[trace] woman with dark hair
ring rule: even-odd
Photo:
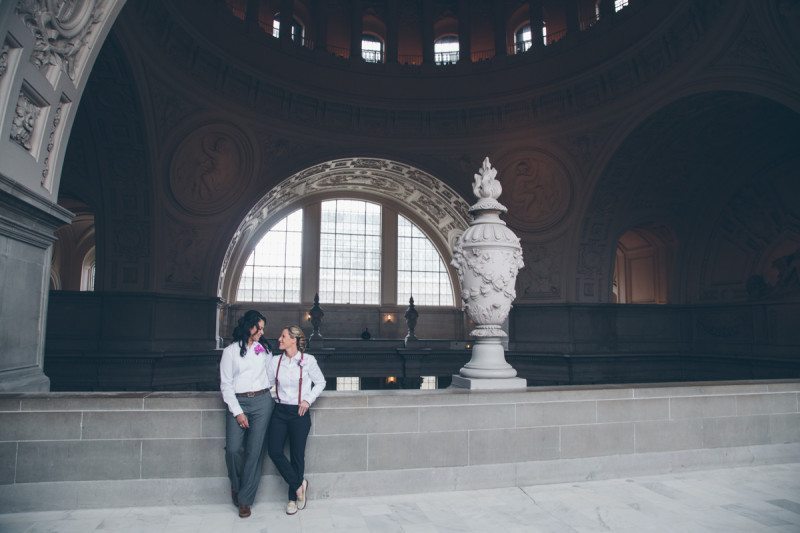
[[[234,341],[223,350],[220,366],[220,379],[222,396],[229,410],[226,420],[226,436],[225,455],[233,502],[239,509],[239,517],[250,517],[252,504],[261,479],[262,449],[274,402],[269,392],[272,382],[268,379],[267,368],[271,353],[259,341],[264,332],[265,318],[259,311],[249,310],[240,318],[232,336]]]
[[[269,456],[288,485],[288,501],[286,513],[291,515],[306,507],[308,482],[304,477],[304,459],[306,443],[311,426],[311,421],[308,410],[327,384],[314,356],[306,353],[306,338],[300,326],[288,326],[283,329],[279,339],[279,347],[284,353],[271,359],[268,366],[269,381],[275,383],[276,399],[277,404],[273,412],[269,426],[268,447]],[[287,459],[283,451],[287,438],[289,442],[290,459]]]

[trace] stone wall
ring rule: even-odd
[[[517,392],[421,391],[324,393],[312,410],[313,423],[306,456],[312,498],[323,498],[525,485],[772,462],[800,461],[800,380],[640,386],[540,388]],[[0,507],[4,512],[72,508],[229,502],[223,455],[225,411],[217,393],[26,394],[0,394]],[[267,460],[259,500],[282,500],[286,490]]]

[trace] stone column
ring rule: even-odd
[[[245,23],[248,31],[255,34],[259,29],[260,0],[247,0],[245,8]],[[272,30],[270,26],[270,35]]]
[[[613,16],[615,12],[614,4],[614,0],[600,0],[600,20],[607,20]]]
[[[294,23],[293,10],[293,0],[281,0],[279,15],[280,25],[279,38],[282,43],[287,43],[291,41],[291,30]]]
[[[19,391],[49,391],[50,382],[43,372],[45,328],[49,287],[52,244],[55,240],[55,229],[70,222],[72,214],[0,174],[0,274],[0,285],[2,292],[0,307],[0,338],[2,342],[0,349],[0,392]]]
[[[76,110],[93,64],[125,0],[87,0],[82,2],[32,2],[0,1],[0,121],[5,124],[0,141],[0,391],[40,391],[49,389],[49,379],[43,374],[43,357],[52,247],[55,228],[70,222],[72,214],[57,205],[62,163]]]
[[[314,50],[325,50],[327,41],[327,0],[315,0],[312,6],[315,25]]]
[[[506,18],[505,9],[505,2],[493,2],[493,22],[495,51],[495,56],[507,56]]]
[[[460,62],[471,62],[471,10],[472,2],[468,0],[459,0],[458,5],[458,16],[459,24],[458,28],[459,34],[459,58]]]
[[[577,34],[580,30],[580,25],[578,4],[578,0],[566,0],[565,4],[566,28],[566,34],[568,37]]]
[[[516,378],[516,371],[505,360],[503,340],[507,335],[502,326],[508,315],[512,302],[516,296],[514,287],[517,273],[523,265],[520,240],[498,216],[508,210],[496,200],[502,192],[501,184],[495,178],[497,173],[486,157],[478,173],[474,177],[473,192],[480,200],[469,209],[474,218],[469,227],[459,239],[454,248],[453,266],[457,269],[462,290],[462,299],[469,317],[477,326],[470,334],[475,340],[470,361],[453,377],[452,386],[473,389],[506,389],[526,387],[526,379]]]
[[[544,25],[543,2],[542,0],[530,0],[529,6],[530,10],[529,17],[530,17],[531,35],[532,42],[531,47],[534,51],[543,48],[544,44],[542,36],[542,29]]]
[[[363,24],[363,12],[360,0],[352,0],[351,15],[351,28],[350,51],[350,60],[362,61],[362,46]]]
[[[386,55],[385,59],[387,63],[397,63],[399,52],[399,23],[398,0],[387,0],[387,33],[385,47],[385,51]]]
[[[422,19],[423,59],[423,64],[427,64],[431,65],[435,64],[434,44],[433,11],[433,2],[427,1],[422,1]]]

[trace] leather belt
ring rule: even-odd
[[[236,397],[241,398],[245,397],[250,398],[258,396],[267,393],[269,389],[261,389],[263,390],[240,393],[236,393],[235,395]]]

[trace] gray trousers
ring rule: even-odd
[[[262,461],[262,450],[268,425],[274,405],[274,401],[268,392],[259,396],[238,398],[239,403],[249,421],[249,429],[244,429],[239,426],[234,416],[228,412],[226,418],[226,435],[225,456],[227,468],[232,490],[238,493],[238,500],[240,505],[252,505],[261,479]]]

